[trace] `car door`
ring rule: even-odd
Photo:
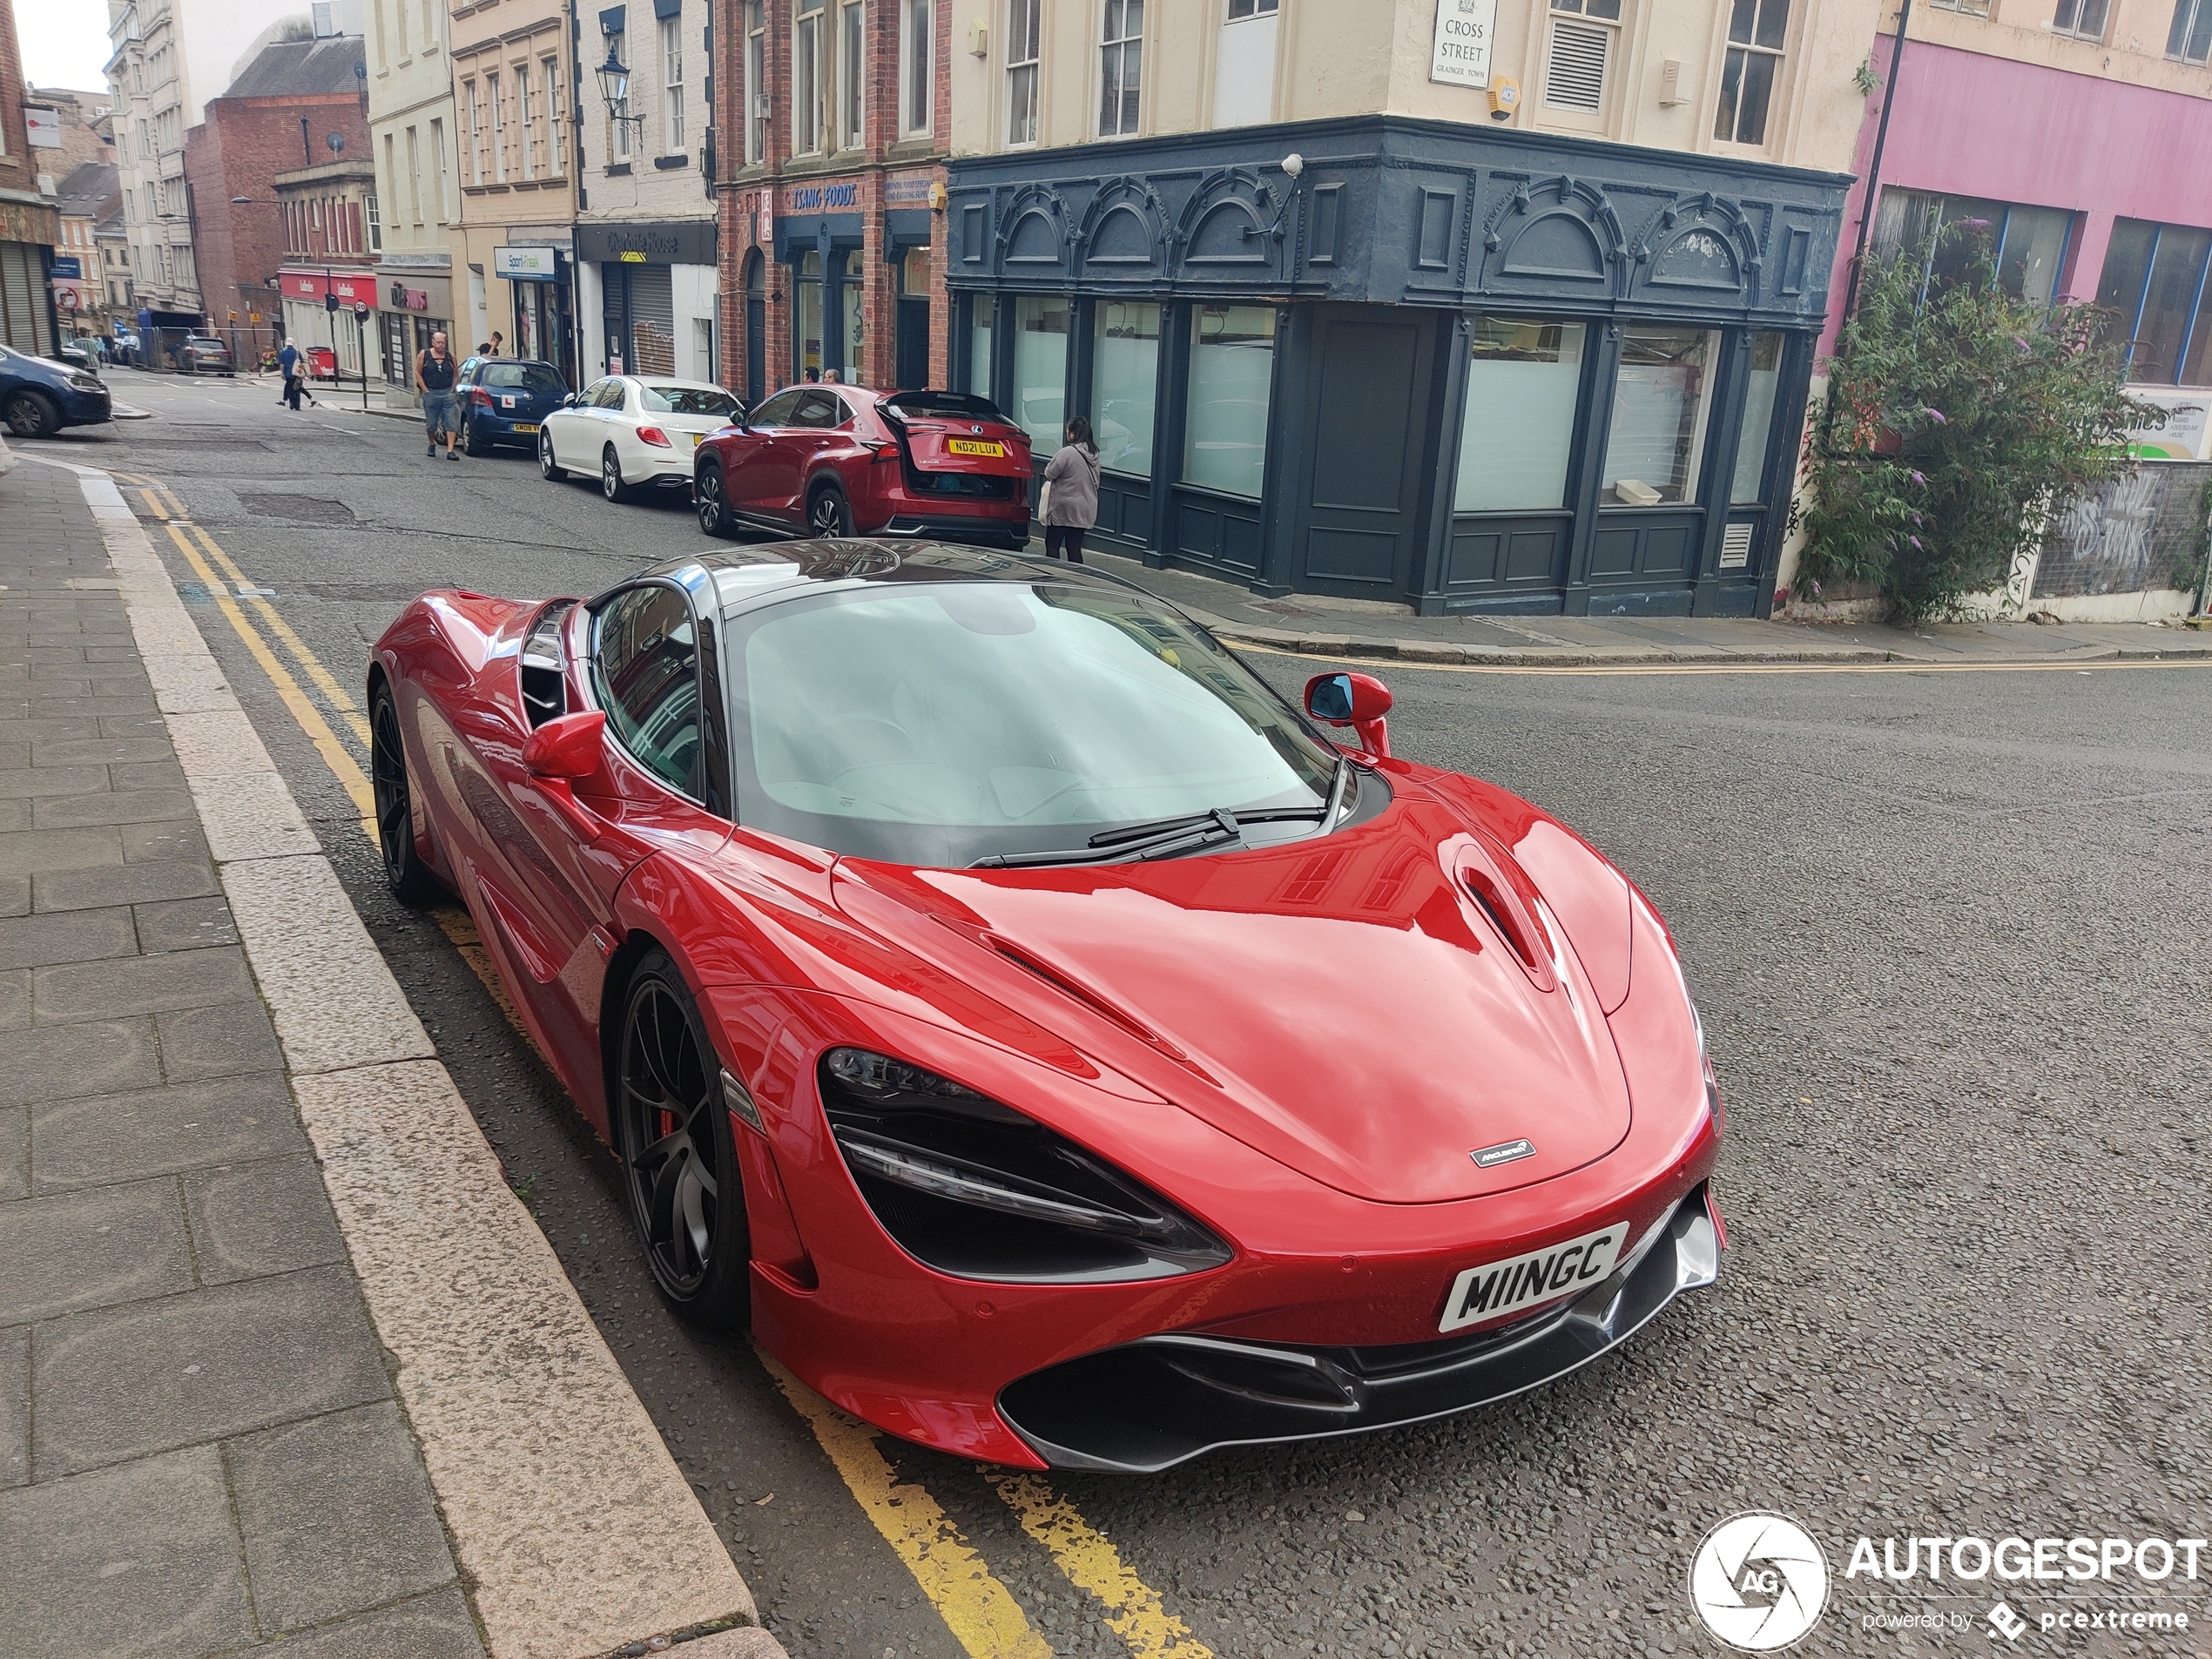
[[[587,411],[602,382],[594,381],[581,391],[573,401],[548,414],[544,424],[556,464],[569,466],[577,464],[577,458],[583,451],[583,433],[588,416]]]
[[[842,430],[853,419],[852,411],[838,394],[816,388],[803,394],[794,417],[795,430],[787,439],[791,471],[789,515],[804,523],[806,506],[804,496],[819,455],[845,442],[849,434]]]
[[[790,388],[765,401],[753,414],[745,428],[731,444],[725,478],[725,496],[737,510],[765,516],[786,516],[796,485],[778,452],[779,445],[806,388]]]

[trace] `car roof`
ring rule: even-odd
[[[726,392],[727,388],[712,382],[671,375],[645,374],[626,374],[618,378],[645,384],[721,392]]]
[[[1106,571],[1033,555],[927,541],[814,539],[708,551],[650,566],[631,580],[674,580],[705,603],[711,593],[725,619],[810,592],[955,582],[1052,583],[1128,592],[1145,590]]]

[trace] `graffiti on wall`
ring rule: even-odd
[[[2037,598],[2139,592],[2168,587],[2176,566],[2191,560],[2204,532],[2207,505],[2205,486],[2212,478],[2212,463],[2196,462],[2147,463],[2074,501],[2055,516],[2047,533],[2033,588]]]

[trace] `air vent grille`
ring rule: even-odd
[[[1731,523],[1724,529],[1719,566],[1721,570],[1743,569],[1748,566],[1754,528],[1750,523]]]
[[[1545,103],[1554,108],[1595,112],[1602,110],[1611,31],[1601,26],[1557,20],[1554,23],[1546,74]]]

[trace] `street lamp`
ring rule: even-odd
[[[610,120],[641,130],[645,119],[642,115],[631,116],[628,111],[630,71],[620,62],[613,37],[610,37],[608,60],[597,70],[596,76]]]

